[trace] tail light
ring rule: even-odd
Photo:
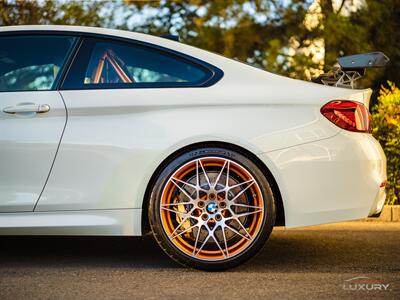
[[[350,101],[343,100],[336,100],[328,103],[324,105],[321,109],[321,113],[330,121],[339,127],[346,130],[356,132],[372,132],[371,119],[371,115],[366,107],[362,103]]]

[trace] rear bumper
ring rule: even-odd
[[[386,158],[380,145],[371,135],[367,134],[342,131],[335,136],[331,138],[258,155],[271,170],[279,186],[282,197],[285,213],[285,227],[292,227],[304,226],[364,218],[379,213],[382,209],[385,198],[385,188],[380,186],[386,179]]]
[[[368,216],[374,216],[378,217],[382,211],[385,202],[386,196],[385,188],[381,187],[378,192],[372,205]]]

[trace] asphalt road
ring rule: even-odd
[[[141,238],[87,237],[0,237],[0,299],[111,299],[236,299],[305,298],[310,299],[329,298],[371,298],[400,299],[400,223],[351,222],[333,225],[326,225],[293,230],[276,229],[260,254],[245,264],[230,271],[210,273],[186,269],[177,265],[162,253],[151,236]],[[389,288],[379,290],[367,291],[368,283],[381,284]],[[349,281],[345,281],[355,277],[368,277]],[[349,283],[361,283],[361,291],[359,285]],[[349,290],[353,286],[358,290]]]

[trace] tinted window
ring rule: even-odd
[[[73,45],[75,38],[66,36],[46,36],[33,35],[29,36],[4,36],[0,37],[0,91],[23,91],[50,90],[54,85],[67,56]]]
[[[134,43],[127,43],[119,41],[110,41],[99,39],[87,38],[80,50],[80,54],[76,60],[63,87],[68,89],[85,88],[103,88],[138,87],[159,87],[192,86],[205,82],[212,76],[212,72],[206,68],[185,58]]]

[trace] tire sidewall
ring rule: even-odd
[[[202,148],[189,151],[173,159],[161,172],[156,180],[151,193],[148,212],[150,224],[155,238],[160,245],[167,254],[176,261],[181,264],[199,269],[208,270],[222,270],[233,267],[244,262],[254,255],[263,247],[271,232],[275,222],[275,197],[268,180],[265,175],[256,164],[243,154],[236,151],[222,148],[213,147],[211,148]],[[215,261],[206,261],[195,258],[179,250],[167,235],[162,225],[160,211],[161,198],[164,188],[172,174],[183,165],[193,160],[210,156],[215,157],[219,157],[232,160],[245,168],[254,178],[260,187],[264,202],[264,211],[262,223],[259,231],[252,243],[242,252],[232,257],[223,260]]]

